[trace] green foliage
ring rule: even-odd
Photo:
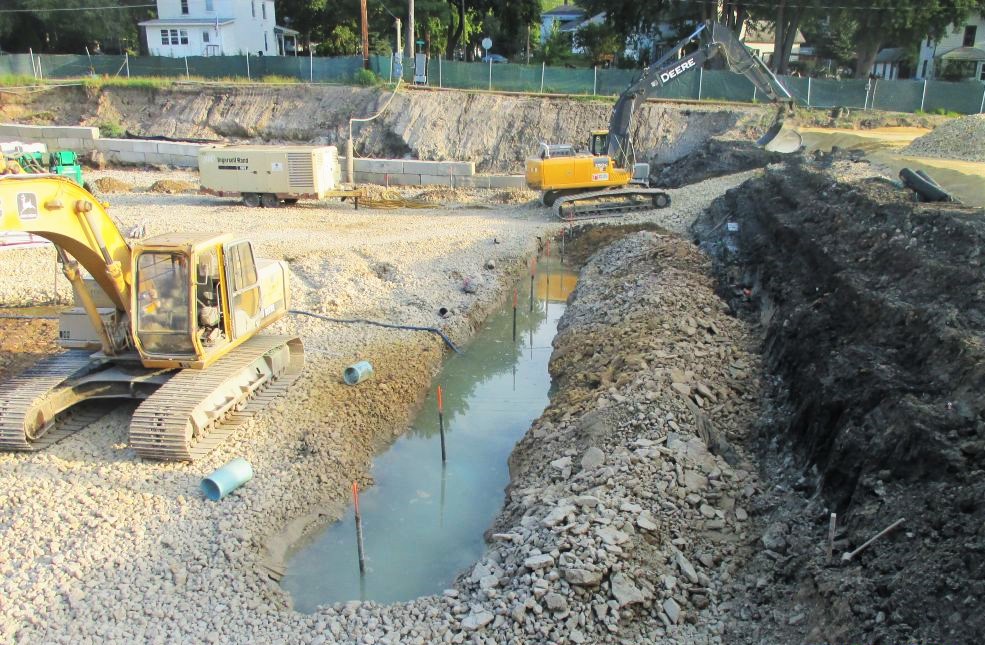
[[[381,80],[375,73],[370,70],[362,69],[358,69],[352,76],[352,82],[357,85],[362,86],[375,86],[380,84]]]
[[[560,31],[559,25],[556,21],[553,25],[551,33],[538,52],[538,60],[552,66],[561,65],[572,60],[575,57],[571,50],[572,46],[572,40],[571,35]]]
[[[352,26],[346,24],[344,25],[338,25],[334,27],[326,40],[320,43],[315,50],[316,55],[321,56],[346,56],[359,54],[361,49],[361,38]]]
[[[976,78],[977,62],[973,61],[945,60],[938,71],[938,75],[942,80],[953,81],[973,80]]]
[[[15,75],[8,74],[4,75],[0,75],[0,86],[7,87],[16,87],[37,85],[38,81],[33,76],[23,75]]]
[[[5,9],[28,9],[32,11],[0,14],[0,41],[6,51],[25,52],[30,48],[35,52],[58,53],[84,53],[86,46],[92,52],[101,51],[112,53],[134,49],[138,41],[138,22],[153,16],[156,12],[151,7],[135,7],[116,9],[92,9],[92,7],[126,7],[134,3],[121,0],[101,0],[95,3],[85,0],[5,0],[0,4]],[[74,11],[43,11],[52,8],[66,9],[70,8],[81,9]]]
[[[142,89],[158,89],[167,88],[173,86],[178,79],[167,77],[143,77],[136,76],[132,77],[86,77],[80,80],[83,87],[99,89],[105,87],[139,88]]]
[[[125,128],[117,121],[105,121],[97,124],[101,137],[110,138],[125,138],[126,134]]]
[[[588,24],[576,31],[573,36],[573,44],[582,49],[594,65],[601,65],[604,60],[613,60],[621,48],[622,40],[611,25],[603,24]]]

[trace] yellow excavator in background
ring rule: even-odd
[[[642,71],[641,76],[620,95],[613,109],[608,130],[591,131],[587,153],[578,153],[571,144],[540,144],[537,156],[526,160],[525,176],[528,187],[541,191],[544,205],[553,206],[555,214],[562,219],[577,219],[651,208],[664,208],[670,205],[669,193],[649,187],[649,163],[636,163],[631,136],[632,119],[640,105],[674,79],[701,68],[706,61],[721,55],[731,70],[745,75],[769,101],[782,104],[773,125],[757,143],[768,150],[783,153],[795,152],[803,146],[798,132],[784,129],[783,120],[785,113],[792,110],[793,99],[777,78],[757,57],[753,56],[728,28],[716,22],[706,20],[690,35],[679,42],[664,56]],[[700,44],[698,49],[680,59],[677,54],[696,39]]]
[[[130,246],[97,198],[72,181],[52,175],[21,174],[0,177],[0,231],[28,232],[53,242],[64,274],[73,286],[77,307],[61,313],[58,342],[68,351],[46,358],[19,375],[0,384],[0,450],[39,451],[80,426],[72,421],[73,408],[88,400],[113,398],[141,400],[130,423],[129,444],[141,457],[163,460],[190,461],[204,455],[297,378],[303,365],[303,346],[297,337],[257,334],[283,316],[289,308],[286,263],[255,258],[251,243],[228,234],[197,233],[157,235]]]

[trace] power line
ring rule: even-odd
[[[145,8],[156,7],[156,4],[141,4],[137,5],[111,5],[91,7],[66,7],[44,8],[38,8],[28,9],[24,8],[14,9],[0,9],[0,13],[39,13],[52,12],[75,11],[87,11],[116,10],[138,8]]]

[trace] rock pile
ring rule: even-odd
[[[939,126],[929,133],[916,139],[904,150],[905,154],[938,158],[957,159],[975,162],[985,162],[985,114],[976,114],[952,120]]]

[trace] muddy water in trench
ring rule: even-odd
[[[410,430],[373,461],[375,485],[359,493],[366,558],[366,575],[359,574],[353,509],[350,503],[342,519],[324,528],[295,549],[282,582],[299,611],[310,612],[322,604],[355,600],[397,602],[440,592],[481,556],[485,546],[483,535],[502,506],[508,478],[507,459],[513,447],[547,405],[551,381],[547,368],[558,321],[577,276],[557,263],[541,264],[535,281],[533,312],[530,308],[530,279],[520,281],[516,345],[512,340],[512,299],[493,314],[461,355],[453,356],[445,363]],[[442,469],[434,386],[442,385],[448,462]],[[374,387],[372,379],[357,387]]]
[[[930,131],[922,128],[888,127],[860,131],[819,128],[800,128],[806,149],[829,151],[834,145],[846,149],[862,149],[871,162],[888,170],[895,175],[904,167],[924,171],[960,201],[968,205],[985,207],[985,164],[972,162],[922,157],[904,156],[901,152],[912,140]]]

